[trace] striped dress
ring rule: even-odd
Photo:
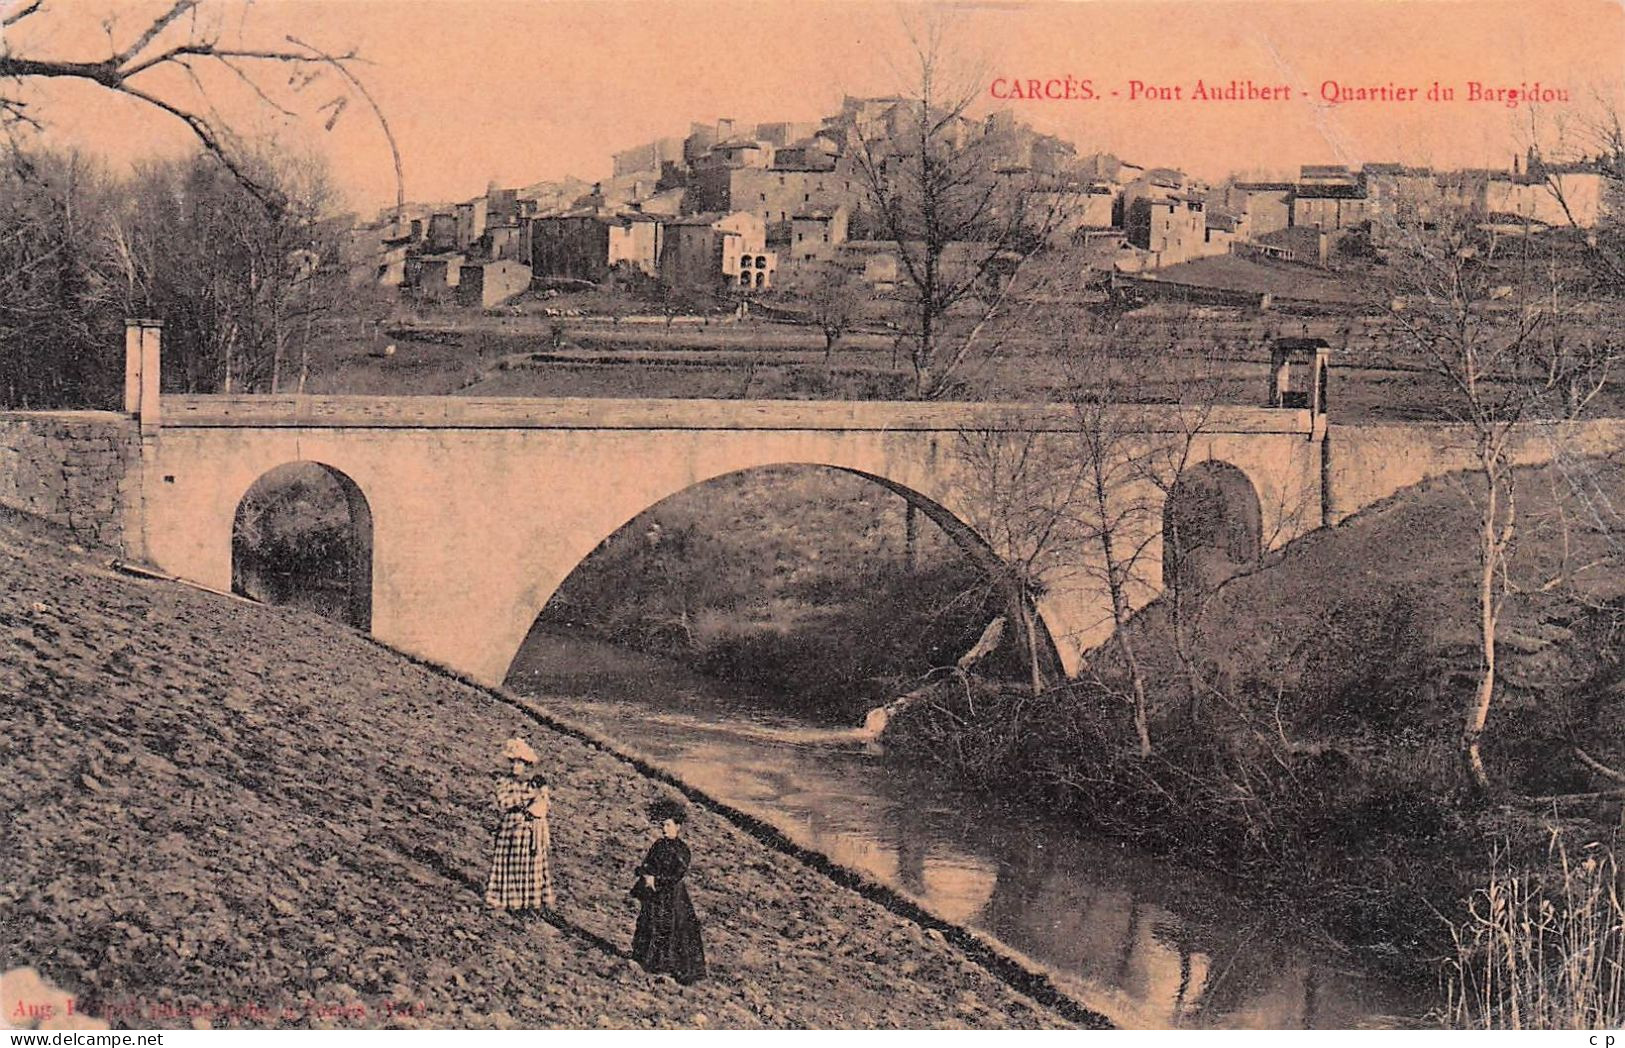
[[[550,836],[547,817],[533,815],[529,810],[537,801],[548,797],[547,781],[539,775],[523,780],[504,773],[498,777],[495,793],[496,804],[503,814],[495,839],[493,859],[485,895],[486,904],[495,909],[514,910],[552,908],[555,904],[549,861]]]

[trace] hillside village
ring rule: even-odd
[[[872,219],[874,157],[900,140],[918,106],[905,98],[847,98],[839,112],[820,121],[742,125],[729,118],[692,125],[687,136],[661,138],[613,154],[613,177],[591,185],[577,179],[501,188],[453,205],[408,205],[399,216],[392,207],[367,232],[376,241],[376,280],[419,302],[493,307],[529,290],[578,282],[681,293],[751,295],[798,282],[797,277],[833,265],[881,295],[895,289],[901,276],[899,248]],[[1080,155],[1073,144],[1020,123],[1005,109],[978,121],[956,116],[950,134],[959,148],[974,149],[990,183],[1048,202],[1055,219],[1037,231],[1050,240],[1084,245],[1090,266],[1104,272],[1143,273],[1215,256],[1238,255],[1325,267],[1340,238],[1392,214],[1400,201],[1470,208],[1490,221],[1521,229],[1595,226],[1604,208],[1604,175],[1596,162],[1548,163],[1532,150],[1506,168],[1441,171],[1395,163],[1303,164],[1296,180],[1202,182],[1175,168],[1141,166],[1108,153]],[[966,243],[958,254],[972,256],[985,245]],[[959,245],[950,244],[942,257],[952,265]]]

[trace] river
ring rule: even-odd
[[[1410,1026],[1425,1005],[1423,987],[1404,987],[1376,978],[1310,926],[1268,906],[1244,903],[1212,877],[1124,847],[1117,842],[958,790],[930,771],[880,754],[850,730],[800,721],[758,690],[699,676],[674,663],[587,639],[538,631],[529,637],[510,671],[509,686],[538,698],[561,715],[620,741],[720,800],[763,819],[796,841],[905,894],[944,919],[979,929],[1045,970],[1062,990],[1124,1028],[1336,1028]]]

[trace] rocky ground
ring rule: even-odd
[[[71,549],[60,534],[0,510],[0,795],[9,828],[0,857],[0,932],[9,966],[30,965],[75,997],[76,1008],[121,1026],[712,1027],[1057,1027],[1067,1020],[990,973],[954,945],[700,807],[686,830],[697,860],[690,884],[704,923],[713,978],[690,988],[644,973],[625,957],[636,908],[625,893],[651,834],[641,810],[669,788],[588,742],[550,730],[489,694],[429,670],[311,614],[266,608],[168,583],[130,578],[107,567],[108,553]],[[502,740],[515,733],[531,739],[554,785],[553,856],[562,914],[557,924],[490,912],[481,898],[495,820],[488,784]]]

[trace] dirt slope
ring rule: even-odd
[[[270,610],[174,585],[125,578],[34,524],[0,511],[0,793],[8,828],[0,854],[0,933],[10,966],[30,964],[118,1026],[252,1025],[581,1026],[1057,1026],[1061,1018],[991,976],[936,936],[755,841],[712,812],[696,811],[687,833],[697,858],[692,882],[715,978],[691,988],[648,976],[623,957],[635,912],[624,891],[650,837],[640,809],[665,789],[607,753],[540,727],[485,693],[424,669],[347,630],[305,613]],[[480,897],[493,826],[486,776],[503,739],[518,732],[532,740],[555,787],[553,840],[564,927],[487,912]]]
[[[1307,738],[1351,748],[1409,778],[1422,769],[1441,787],[1455,777],[1460,716],[1475,688],[1480,663],[1478,623],[1475,479],[1455,474],[1418,485],[1293,544],[1264,569],[1233,580],[1199,603],[1190,652],[1204,675],[1235,695],[1283,696],[1276,714]],[[1614,766],[1625,763],[1625,714],[1618,630],[1625,619],[1625,519],[1625,455],[1517,470],[1518,535],[1503,583],[1507,591],[1498,633],[1499,692],[1484,737],[1488,760],[1501,785],[1534,795],[1600,787],[1568,751],[1571,738]],[[1181,676],[1166,607],[1155,606],[1135,624],[1160,694],[1179,694]]]

